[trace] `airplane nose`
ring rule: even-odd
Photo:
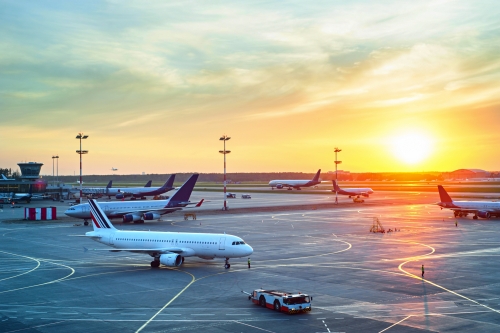
[[[247,249],[246,247],[247,254],[246,252],[245,256],[248,256],[252,254],[253,253],[253,249],[250,245],[246,244]]]

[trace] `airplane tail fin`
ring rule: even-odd
[[[173,185],[174,181],[176,175],[174,174],[172,174],[161,188],[163,189],[167,188],[169,189],[173,189]]]
[[[444,203],[452,203],[453,201],[447,192],[443,187],[442,185],[438,185],[438,189],[440,197],[440,201]]]
[[[107,188],[111,188],[112,186],[112,180],[110,180],[106,187]]]
[[[319,177],[320,175],[321,169],[319,169],[314,177],[312,181],[317,182],[319,181]]]
[[[3,174],[1,175],[3,180],[8,180],[6,176]]]
[[[153,180],[149,180],[144,187],[151,187],[152,181]]]
[[[177,192],[173,194],[169,202],[169,205],[175,204],[179,202],[185,202],[189,201],[190,196],[193,190],[197,180],[199,176],[199,174],[193,174],[177,191]]]
[[[337,180],[332,180],[333,185],[334,189],[334,192],[340,192],[341,189],[340,188],[338,185]]]
[[[94,231],[101,231],[106,229],[113,230],[111,229],[116,229],[112,224],[103,211],[100,207],[96,200],[92,199],[89,199],[88,201],[90,209],[91,215],[91,217],[93,224]]]

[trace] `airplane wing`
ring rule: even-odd
[[[108,216],[119,217],[129,214],[138,214],[140,215],[145,213],[154,212],[158,213],[161,215],[174,212],[175,211],[180,210],[184,207],[173,207],[167,208],[163,207],[161,208],[154,209],[140,210],[120,211],[111,211],[107,214]]]

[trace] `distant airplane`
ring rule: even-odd
[[[82,189],[82,194],[87,195],[97,195],[99,196],[106,195],[108,191],[108,189],[112,187],[112,180],[110,180],[106,187],[87,187]]]
[[[118,169],[113,167],[110,169],[113,171],[118,171]]]
[[[2,178],[2,180],[7,181],[14,181],[16,180],[12,178],[8,178],[3,174],[1,174]]]
[[[144,223],[145,220],[150,220],[159,219],[161,215],[174,212],[183,208],[189,205],[196,205],[195,207],[201,206],[203,200],[197,203],[193,203],[189,201],[190,196],[199,175],[194,173],[168,200],[150,200],[131,202],[133,201],[118,201],[101,203],[103,209],[108,218],[122,218],[124,222]],[[83,219],[87,226],[87,220],[91,218],[88,204],[80,204],[71,207],[64,213],[71,217]]]
[[[23,200],[27,202],[25,203],[30,203],[32,199],[43,199],[45,195],[39,194],[32,195],[32,186],[34,186],[30,184],[28,193],[11,193],[9,197],[9,200],[15,202],[23,201]]]
[[[441,201],[436,204],[442,208],[440,209],[447,208],[453,210],[455,217],[465,217],[469,214],[474,214],[473,219],[484,218],[489,218],[494,216],[499,217],[500,215],[500,202],[482,201],[453,201],[445,189],[440,185],[438,185],[438,189]]]
[[[206,260],[212,260],[216,258],[225,258],[225,268],[230,269],[229,258],[247,257],[253,253],[253,248],[247,244],[239,237],[227,234],[199,233],[169,232],[141,231],[124,231],[116,229],[107,217],[97,201],[91,199],[88,204],[93,222],[93,231],[87,232],[85,236],[105,245],[112,247],[114,249],[93,249],[98,250],[115,252],[124,251],[147,254],[154,258],[150,264],[152,268],[158,268],[160,264],[170,267],[180,267],[184,261],[184,257],[196,256]]]
[[[312,180],[271,180],[268,185],[272,187],[273,191],[276,186],[277,189],[281,189],[288,186],[288,190],[292,190],[292,188],[294,188],[301,191],[301,187],[307,187],[314,186],[321,183],[321,179],[320,181],[319,177],[321,170],[321,169],[319,169],[316,174]]]
[[[143,187],[114,188],[108,188],[106,195],[109,197],[114,196],[118,199],[122,199],[128,197],[132,197],[131,201],[139,198],[145,199],[146,196],[151,196],[160,195],[174,189],[173,185],[176,174],[172,174],[167,180],[161,187],[151,187],[151,180]]]
[[[338,185],[337,181],[336,180],[332,180],[333,185],[333,189],[332,192],[337,192],[337,193],[342,195],[346,195],[350,198],[354,196],[359,198],[359,196],[369,197],[369,195],[374,193],[374,191],[370,188],[355,188],[341,189]]]

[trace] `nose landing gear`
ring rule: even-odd
[[[225,261],[225,267],[224,265],[225,269],[229,269],[230,268],[229,259],[230,258],[226,258]]]

